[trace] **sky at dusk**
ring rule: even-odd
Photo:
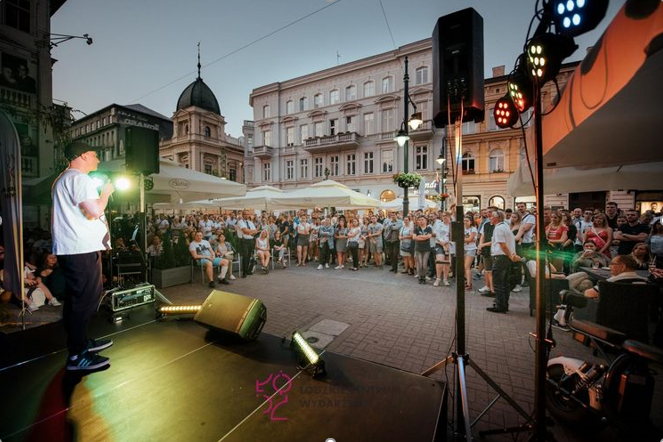
[[[196,78],[197,44],[201,43],[202,77],[215,93],[227,123],[226,132],[240,137],[242,121],[254,119],[248,96],[253,89],[273,82],[282,81],[335,66],[339,52],[341,64],[392,50],[396,47],[430,37],[438,17],[469,7],[475,8],[484,19],[484,65],[486,78],[490,76],[492,67],[506,64],[508,73],[523,46],[528,25],[534,13],[534,0],[382,0],[382,7],[379,0],[283,0],[68,0],[53,17],[51,32],[74,35],[91,34],[95,43],[88,47],[83,40],[72,40],[52,49],[52,57],[58,60],[53,69],[53,97],[84,113],[91,113],[112,103],[123,104],[140,103],[168,117],[172,116],[179,96],[183,89]],[[595,43],[625,1],[611,0],[607,15],[598,28],[576,39],[580,49],[566,61],[580,60],[588,47]],[[246,48],[241,48],[267,35],[267,37]],[[393,42],[387,26],[388,21],[393,35]],[[268,35],[294,22],[290,27]],[[74,113],[75,118],[83,117],[83,113]]]

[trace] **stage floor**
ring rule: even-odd
[[[119,325],[111,324],[99,314],[93,323],[94,336],[111,335],[115,345],[102,353],[112,359],[110,369],[83,377],[63,369],[66,352],[54,346],[62,336],[60,324],[6,342],[18,357],[5,356],[0,374],[0,438],[3,442],[25,440],[135,441],[164,440],[191,441],[326,441],[329,437],[339,441],[421,441],[444,440],[446,429],[445,385],[427,378],[373,363],[327,352],[323,354],[328,374],[320,380],[313,380],[309,374],[298,370],[293,352],[280,338],[263,333],[255,342],[243,343],[211,332],[191,321],[177,320],[153,322],[153,306],[135,308],[130,318]]]

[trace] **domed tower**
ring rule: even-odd
[[[201,77],[200,47],[198,53],[198,74],[196,79],[185,88],[179,97],[173,118],[173,139],[163,142],[160,148],[160,156],[173,160],[188,168],[202,172],[237,180],[241,175],[239,171],[243,157],[243,148],[235,145],[239,142],[225,134],[225,119],[221,114],[219,103],[214,93]]]

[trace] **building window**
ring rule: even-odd
[[[382,151],[382,173],[388,173],[393,172],[393,150],[384,150],[386,151]]]
[[[308,159],[301,159],[300,162],[300,178],[308,179]]]
[[[367,174],[373,174],[374,172],[374,153],[372,152],[365,152],[364,155],[364,173]]]
[[[489,199],[489,206],[493,206],[499,208],[497,209],[504,210],[505,208],[505,200],[503,197],[499,196],[493,196],[493,197]]]
[[[473,121],[467,121],[469,122],[464,122],[462,126],[462,133],[463,135],[468,134],[472,134],[476,133],[476,123]]]
[[[300,126],[300,138],[302,145],[308,137],[308,125],[305,124]]]
[[[212,165],[210,164],[205,164],[204,167],[204,172],[211,175],[212,173]]]
[[[315,178],[322,177],[324,173],[324,159],[320,157],[316,158],[315,159]]]
[[[318,137],[322,137],[323,135],[323,122],[315,122],[314,124],[314,128],[315,136]]]
[[[294,102],[291,100],[290,100],[286,102],[286,114],[290,114],[294,113]]]
[[[271,146],[271,130],[268,130],[263,132],[263,145],[266,146]]]
[[[211,136],[211,130],[209,126],[205,126],[204,131],[204,136],[208,138]]]
[[[356,131],[354,121],[355,123],[355,117],[353,116],[348,116],[345,118],[346,126],[346,131],[349,132],[354,132]]]
[[[526,164],[527,162],[527,155],[525,147],[522,147],[520,150],[520,163],[522,164]]]
[[[286,180],[294,180],[294,162],[293,160],[290,160],[286,161]]]
[[[489,117],[488,130],[490,131],[494,131],[498,130],[498,128],[495,122],[494,113],[493,115],[494,108],[490,108],[488,111]]]
[[[364,116],[364,135],[370,135],[375,133],[375,129],[374,114],[372,113],[365,113]]]
[[[386,77],[382,79],[382,93],[388,93],[393,91],[394,89],[394,81],[393,77]]]
[[[428,146],[415,146],[415,170],[428,170]]]
[[[395,122],[394,115],[394,109],[386,109],[382,110],[381,117],[382,115],[381,128],[381,132],[383,133],[391,131],[395,129],[394,126]]]
[[[286,145],[289,146],[294,146],[295,142],[295,128],[293,127],[288,127],[286,130]]]
[[[106,124],[106,117],[103,117],[102,120],[102,126],[105,126]]]
[[[251,134],[247,134],[247,146],[250,148],[254,147],[253,146],[253,135]]]
[[[500,149],[495,149],[490,153],[489,160],[489,171],[493,173],[498,172],[505,172],[505,160],[503,151]]]
[[[271,181],[271,163],[263,163],[263,180],[264,182],[268,182]]]
[[[349,175],[356,175],[356,154],[348,154],[346,157],[346,174]]]
[[[375,95],[375,83],[372,81],[368,81],[363,84],[363,96],[366,97],[370,97]]]
[[[322,94],[316,94],[314,97],[314,108],[322,107],[323,105],[323,98]]]
[[[330,157],[330,173],[332,176],[336,176],[340,175],[339,160],[339,155],[335,155]]]
[[[422,116],[422,119],[425,123],[429,118],[430,120],[428,101],[422,101],[424,102],[420,102],[416,103],[417,107],[417,111],[421,112]]]
[[[329,103],[332,105],[337,103],[340,102],[340,95],[339,90],[336,90],[336,89],[329,92]]]
[[[347,101],[351,101],[356,99],[356,86],[352,85],[345,88],[345,100]]]
[[[308,98],[306,97],[301,97],[299,100],[299,112],[304,111],[308,109]]]
[[[465,153],[462,157],[462,169],[463,173],[475,173],[475,160],[472,154],[470,153]]]
[[[428,68],[426,67],[421,67],[417,69],[416,68],[415,77],[415,84],[420,85],[418,84],[423,84],[428,83]]]
[[[332,135],[332,136],[337,134],[338,130],[338,119],[332,119],[329,121],[330,135]]]
[[[271,116],[270,113],[270,106],[268,105],[264,105],[263,108],[263,118],[268,118]]]
[[[4,24],[24,32],[29,33],[30,31],[30,0],[4,0]]]

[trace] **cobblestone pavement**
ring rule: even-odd
[[[267,275],[257,274],[244,279],[239,278],[230,286],[216,286],[221,289],[262,299],[268,309],[268,320],[263,331],[278,336],[289,336],[294,329],[305,330],[325,318],[349,324],[348,328],[328,346],[328,350],[419,374],[454,351],[455,309],[455,287],[432,287],[432,281],[425,286],[418,285],[414,277],[378,269],[372,267],[354,272],[346,270],[316,270],[316,263],[310,263],[305,267],[291,267],[285,270],[278,268]],[[532,412],[534,404],[534,343],[528,334],[534,330],[535,319],[529,316],[529,292],[525,287],[521,293],[511,293],[510,310],[506,315],[487,312],[486,307],[492,306],[492,299],[481,297],[476,291],[466,293],[467,352],[478,365],[528,412]],[[474,419],[497,394],[473,370],[468,368],[467,381],[470,415]],[[479,430],[513,426],[524,421],[504,400],[499,400],[475,427],[475,436]],[[165,289],[163,293],[175,303],[200,302],[209,294],[210,289],[200,283],[200,274],[194,283]],[[556,347],[552,353],[553,357],[563,354],[583,359],[592,359],[591,351],[571,339],[570,334],[555,330]],[[556,424],[552,430],[558,440],[582,440]],[[455,367],[451,365],[431,375],[434,379],[452,381]],[[605,429],[600,435],[603,440],[615,440],[614,434]],[[475,289],[482,286],[481,281],[474,280]]]

